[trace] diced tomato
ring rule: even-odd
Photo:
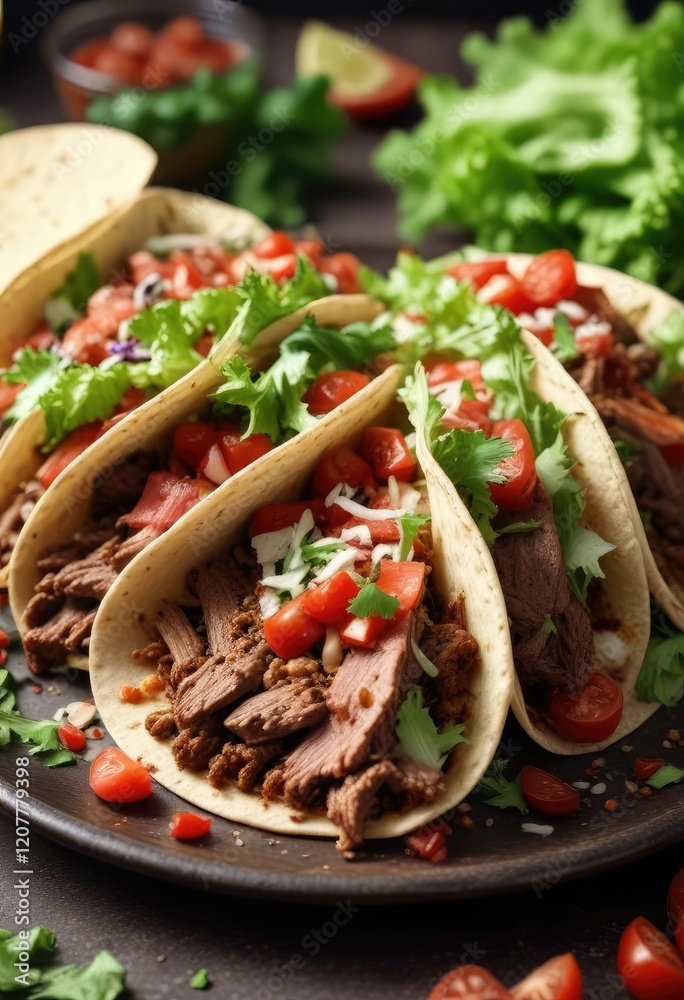
[[[348,618],[348,603],[358,595],[360,588],[347,572],[342,571],[323,583],[305,591],[302,601],[302,610],[324,625],[335,625]]]
[[[366,494],[371,495],[377,491],[377,484],[370,464],[350,449],[342,447],[328,450],[320,459],[315,472],[312,485],[313,496],[324,498],[341,483],[345,484],[355,490],[363,489]],[[344,512],[344,521],[349,518],[348,512]],[[341,512],[341,507],[335,509]]]
[[[359,293],[361,289],[358,278],[360,263],[359,259],[351,253],[339,252],[321,261],[318,268],[321,273],[333,275],[337,282],[337,292],[344,294]]]
[[[497,258],[478,262],[466,262],[458,263],[445,272],[459,281],[469,280],[476,292],[480,289],[495,275],[508,274],[508,264],[506,258]]]
[[[302,605],[305,594],[301,594],[288,602],[273,615],[263,621],[264,637],[276,655],[285,659],[294,658],[304,653],[325,635],[325,626],[305,612]]]
[[[275,231],[266,237],[251,248],[251,252],[258,257],[270,259],[280,257],[287,254],[294,254],[296,249],[295,244],[291,238],[283,231]]]
[[[187,480],[179,478],[166,471],[155,471],[149,476],[142,495],[132,511],[123,517],[122,521],[135,531],[151,526],[160,534],[165,531],[193,507],[200,500],[200,492],[195,484]]]
[[[328,413],[371,383],[369,377],[359,372],[347,370],[341,370],[324,374],[318,377],[316,381],[306,392],[304,400],[311,414],[318,416]]]
[[[559,778],[541,769],[528,765],[523,768],[520,777],[522,794],[530,806],[545,815],[556,816],[573,815],[580,807],[580,796],[577,790]]]
[[[72,725],[67,723],[60,726],[57,731],[58,738],[64,747],[74,752],[79,752],[85,749],[87,741],[83,731]]]
[[[500,274],[495,276],[482,288],[480,298],[491,305],[500,305],[516,315],[520,313],[534,311],[535,306],[522,287],[521,283],[512,275]]]
[[[214,442],[209,448],[200,465],[200,473],[208,480],[216,485],[220,485],[230,479],[231,473],[225,457],[221,448],[218,442]]]
[[[366,618],[359,618],[350,614],[340,629],[340,638],[343,644],[359,648],[369,648],[373,647],[387,627],[390,621],[376,615],[372,615]]]
[[[600,742],[611,736],[616,729],[622,716],[623,702],[623,693],[621,687],[610,677],[597,671],[590,675],[587,685],[578,697],[573,697],[567,692],[556,688],[549,693],[547,704],[547,710],[552,722],[560,736],[573,742]]]
[[[517,510],[528,510],[532,502],[532,496],[537,480],[534,451],[529,433],[522,421],[517,419],[497,421],[492,428],[492,434],[509,442],[516,449],[512,456],[503,460],[497,467],[496,472],[506,477],[503,483],[488,483],[491,497],[495,504],[506,509]]]
[[[443,861],[446,857],[446,836],[452,833],[451,827],[442,819],[437,819],[413,832],[406,837],[407,852],[411,856],[435,862]]]
[[[92,763],[89,774],[90,787],[97,796],[105,801],[116,803],[125,803],[139,801],[149,797],[152,793],[152,783],[148,771],[139,763],[131,759],[117,747],[111,746],[101,752]]]
[[[553,958],[538,968],[511,989],[511,994],[515,1000],[574,1000],[583,1000],[583,982],[580,968],[573,954],[569,952]]]
[[[217,433],[214,427],[209,424],[200,421],[181,423],[174,432],[173,445],[173,450],[183,463],[195,473],[199,472],[201,463],[211,446],[216,441]]]
[[[204,358],[207,358],[214,344],[214,334],[210,331],[205,331],[200,338],[194,345],[194,350]]]
[[[106,345],[112,334],[102,330],[100,322],[90,317],[84,317],[73,324],[65,335],[62,341],[62,351],[75,361],[95,367],[110,356]]]
[[[265,505],[255,513],[249,531],[250,538],[263,533],[277,531],[298,523],[305,511],[310,508],[317,524],[324,523],[326,519],[326,509],[322,500],[318,499],[297,501]]]
[[[31,347],[35,350],[47,350],[59,342],[54,333],[48,327],[42,327],[32,333],[27,339],[24,346]]]
[[[94,68],[99,72],[116,77],[128,83],[138,83],[141,74],[140,63],[134,56],[117,48],[111,44],[107,43],[98,49],[94,57]]]
[[[364,456],[371,465],[374,473],[378,479],[387,481],[390,476],[394,476],[398,481],[411,481],[415,478],[416,466],[403,434],[399,429],[373,426],[364,430],[362,451]]]
[[[71,433],[49,456],[37,471],[36,478],[46,490],[66,467],[99,438],[102,432],[102,422],[98,421],[84,425]]]
[[[212,818],[203,816],[189,812],[179,812],[174,814],[169,825],[170,835],[175,838],[181,840],[192,840],[204,836],[209,833],[212,823]]]
[[[138,22],[128,21],[119,23],[111,35],[111,43],[118,49],[138,59],[143,59],[149,55],[152,47],[152,34],[146,26]]]
[[[334,504],[327,508],[329,523],[334,525],[336,535],[348,528],[364,525],[368,527],[370,533],[372,545],[397,543],[400,539],[400,531],[396,520],[391,519],[375,520],[367,520],[355,516],[349,517],[348,512],[343,511],[347,519],[341,523],[332,512],[336,510],[342,512],[342,508]]]
[[[234,475],[241,470],[251,465],[259,458],[273,450],[274,445],[266,434],[256,433],[244,439],[232,444],[225,444],[223,434],[220,439],[220,446],[227,461],[230,472]]]
[[[661,445],[660,449],[668,464],[676,468],[681,467],[684,463],[684,441],[668,445]],[[2,412],[0,403],[0,413]]]
[[[146,393],[141,389],[131,385],[126,391],[121,398],[115,409],[115,414],[125,414],[137,408],[147,401]]]
[[[443,425],[448,428],[461,428],[472,431],[481,430],[489,437],[492,432],[492,422],[488,415],[490,404],[483,400],[476,400],[462,399],[458,409],[455,413],[449,410],[444,413],[442,420]]]
[[[325,255],[325,246],[323,242],[319,240],[303,240],[295,242],[294,247],[296,254],[305,256],[318,268]]]
[[[22,383],[10,384],[5,382],[0,379],[0,419],[13,404],[18,394],[24,386]]]
[[[475,393],[486,388],[482,377],[480,361],[474,360],[464,360],[456,362],[444,361],[438,362],[430,369],[428,377],[428,387],[432,389],[450,382],[462,381],[469,381]]]
[[[634,762],[633,768],[636,778],[641,781],[647,781],[667,762],[662,758],[637,758]]]
[[[138,251],[129,257],[127,263],[127,269],[131,276],[131,279],[134,285],[138,284],[144,279],[155,273],[164,275],[169,269],[165,266],[165,262],[159,261],[153,254],[148,251]]]
[[[269,270],[271,277],[279,284],[292,279],[296,273],[296,256],[293,252],[274,259]]]
[[[611,331],[592,332],[583,333],[580,327],[576,334],[575,343],[578,351],[584,356],[591,359],[609,358],[613,353],[615,344],[615,340]]]
[[[576,271],[574,258],[566,249],[551,250],[541,254],[530,263],[523,277],[521,284],[523,291],[535,306],[552,306],[562,300],[572,299],[577,289]]]
[[[178,251],[172,251],[169,257],[169,261],[172,266],[170,277],[172,297],[183,300],[190,298],[198,289],[207,285],[205,277],[188,254]]]
[[[643,916],[639,916],[630,923],[623,933],[618,950],[617,961],[618,972],[627,990],[637,1000],[680,1000],[684,995],[684,963],[675,948],[661,932]]]
[[[681,952],[681,933],[684,928],[684,867],[675,876],[671,883],[668,891],[667,906],[668,918],[677,936],[677,944]]]
[[[469,965],[456,968],[443,977],[430,993],[428,1000],[510,1000],[511,994],[498,980],[485,969],[479,966]]]
[[[395,597],[401,602],[394,616],[394,621],[404,617],[411,611],[418,607],[421,601],[425,585],[425,563],[420,561],[414,562],[396,562],[385,558],[381,563],[376,585],[382,591]]]
[[[330,101],[340,107],[354,119],[375,118],[389,115],[403,107],[411,101],[423,71],[414,64],[394,54],[384,51],[379,53],[383,58],[390,72],[385,82],[371,90],[339,91],[332,87],[328,96]]]
[[[0,649],[7,649],[9,646],[9,638],[7,633],[4,629],[0,628]]]

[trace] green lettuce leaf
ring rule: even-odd
[[[62,370],[54,384],[41,395],[40,403],[45,419],[45,436],[42,447],[45,452],[51,451],[72,431],[88,423],[110,417],[132,381],[130,370],[136,366],[117,363],[107,368],[95,368],[85,365],[74,364]]]
[[[667,386],[672,379],[684,375],[684,310],[671,313],[656,329],[651,331],[648,337],[649,343],[661,354],[661,363],[655,381],[654,387],[657,393]]]
[[[30,347],[24,347],[17,353],[11,368],[2,373],[2,380],[10,384],[25,384],[16,397],[14,402],[4,415],[3,422],[12,423],[22,419],[39,404],[42,396],[54,382],[65,366],[65,361],[57,353],[47,350],[37,351]]]
[[[650,638],[643,664],[636,682],[636,691],[639,697],[647,701],[657,701],[669,706],[674,706],[679,702],[684,694],[684,633],[677,631],[662,612],[653,618]]]
[[[294,278],[281,286],[269,275],[261,275],[254,271],[248,272],[239,287],[243,302],[233,324],[230,329],[230,334],[246,345],[252,344],[260,332],[272,323],[317,299],[330,295],[330,289],[323,277],[305,257],[300,255],[297,259],[297,270]]]
[[[28,937],[12,936],[11,932],[4,930],[0,931],[0,997],[25,990],[24,982],[17,982],[18,971],[13,964],[17,961],[18,951],[28,951],[30,968],[24,980],[29,987],[39,982],[42,974],[38,966],[53,956],[55,948],[55,933],[43,927],[35,927],[30,930]]]
[[[102,950],[89,963],[82,966],[70,965],[44,972],[40,980],[38,990],[31,994],[31,1000],[115,1000],[123,993],[125,985],[125,970],[110,952]]]
[[[104,282],[94,258],[90,252],[81,252],[73,269],[69,271],[62,286],[53,293],[47,301],[45,310],[46,318],[49,322],[55,313],[54,304],[57,299],[67,306],[66,314],[70,311],[74,319],[78,316],[84,314],[89,297],[102,286]],[[58,326],[54,329],[56,333],[64,332]]]
[[[397,715],[396,734],[404,752],[415,761],[435,769],[440,770],[451,750],[459,744],[469,742],[463,735],[465,724],[455,725],[440,731],[430,716],[429,709],[423,706],[422,689],[415,689],[409,692]]]
[[[680,769],[673,765],[664,765],[657,770],[647,782],[648,785],[656,789],[660,789],[670,784],[678,784],[684,777],[684,770]]]

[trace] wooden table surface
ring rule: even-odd
[[[421,1000],[435,980],[453,965],[479,961],[510,983],[558,952],[575,950],[585,976],[585,996],[594,1000],[621,1000],[628,997],[616,978],[614,957],[622,928],[640,912],[660,926],[666,925],[665,898],[670,878],[684,862],[684,849],[674,848],[604,876],[554,887],[537,899],[533,892],[488,900],[387,908],[334,906],[312,907],[239,900],[209,895],[113,869],[33,835],[31,920],[57,930],[63,961],[83,962],[105,946],[128,968],[129,995],[137,1000],[177,1000],[198,995],[187,987],[190,971],[208,967],[215,995],[228,1000],[318,1000],[322,999]],[[315,220],[322,236],[379,268],[389,267],[396,253],[393,193],[373,178],[367,160],[382,131],[380,127],[354,128],[335,158],[339,177],[316,207]],[[382,44],[435,71],[463,73],[457,61],[458,43],[468,25],[397,18],[383,31]],[[20,126],[58,120],[62,117],[32,42],[3,78],[0,104],[12,112]],[[282,20],[266,22],[269,79],[283,81],[291,74],[297,22]],[[0,875],[0,926],[13,927],[14,915],[7,870]],[[14,824],[0,815],[0,858],[13,855]],[[441,253],[454,244],[435,238],[420,249],[429,254]],[[298,952],[305,956],[303,965],[294,971],[288,959]],[[350,918],[337,930],[333,918],[339,909]],[[339,20],[341,26],[354,29],[355,22]]]

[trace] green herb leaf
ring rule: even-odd
[[[317,374],[326,366],[331,365],[337,370],[351,369],[356,370],[365,365],[371,364],[378,355],[396,350],[396,344],[391,327],[387,324],[375,328],[372,324],[361,322],[352,323],[341,329],[319,327],[312,317],[307,317],[298,328],[281,343],[280,354],[303,352],[309,353],[311,369]]]
[[[529,813],[529,808],[521,792],[519,776],[515,781],[509,781],[504,774],[508,761],[494,759],[477,787],[479,792],[483,794],[487,805],[502,808],[515,807],[523,814]]]
[[[65,361],[57,353],[47,350],[37,351],[27,346],[19,351],[11,367],[2,374],[2,381],[11,384],[25,384],[18,394],[14,402],[3,417],[3,422],[12,423],[21,419],[38,406],[43,395],[55,382],[65,367]]]
[[[197,990],[207,989],[210,985],[210,982],[207,969],[201,969],[193,975],[189,982],[190,988]]]
[[[579,351],[576,345],[574,330],[567,316],[561,312],[557,312],[554,318],[553,352],[559,361],[563,362],[574,359],[579,356]]]
[[[28,937],[16,935],[14,936],[7,930],[0,931],[0,997],[20,991],[39,982],[42,974],[38,966],[53,956],[55,947],[55,933],[43,927],[35,927],[29,931]],[[17,962],[18,951],[28,951],[30,968],[21,981],[16,980],[19,972],[13,963]]]
[[[652,621],[651,634],[643,664],[636,682],[636,691],[639,697],[647,701],[657,701],[669,706],[674,706],[679,702],[684,694],[684,633],[677,631],[661,611]]]
[[[53,720],[36,721],[23,717],[15,708],[15,697],[10,685],[10,675],[4,668],[0,673],[0,747],[6,746],[11,740],[26,744],[33,744],[28,754],[43,754],[41,760],[48,766],[58,766],[62,764],[75,762],[76,758],[72,752],[63,748],[57,733],[60,723]]]
[[[679,783],[684,777],[684,770],[678,768],[672,765],[664,765],[657,770],[647,782],[648,785],[657,789],[661,789],[667,785]]]
[[[326,541],[326,544],[321,545],[312,543],[301,545],[301,552],[304,562],[312,566],[324,565],[331,561],[335,556],[339,552],[347,547],[345,542]],[[285,566],[282,571],[287,571]]]
[[[57,379],[41,396],[40,403],[45,419],[45,435],[42,448],[46,452],[53,450],[70,432],[90,422],[105,419],[112,415],[117,404],[131,384],[128,365],[117,363],[108,368],[91,367],[87,365],[73,365],[60,371]]]
[[[544,635],[557,634],[558,630],[550,614],[545,614],[543,624],[542,622],[541,630]]]
[[[74,268],[68,273],[62,286],[54,292],[48,301],[56,299],[64,300],[77,314],[84,314],[88,300],[104,283],[93,255],[89,252],[81,252]]]
[[[625,466],[640,452],[640,445],[635,441],[629,441],[618,438],[613,441],[614,446],[622,465]]]
[[[254,271],[248,272],[239,286],[240,294],[244,301],[229,331],[231,337],[237,338],[242,344],[251,345],[259,333],[272,323],[317,299],[330,295],[330,289],[326,284],[323,277],[305,257],[298,256],[295,278],[281,286],[268,274],[261,275]]]
[[[414,760],[439,771],[449,753],[457,744],[469,742],[463,735],[464,725],[455,725],[440,732],[431,717],[428,708],[423,706],[422,689],[416,689],[409,692],[397,715],[396,735],[405,753]]]
[[[96,955],[91,962],[83,966],[70,965],[57,969],[46,971],[41,978],[37,992],[31,994],[31,1000],[115,1000],[123,993],[125,985],[125,970],[109,951],[103,950]]]
[[[378,588],[374,582],[367,582],[361,589],[358,595],[350,601],[347,608],[348,612],[361,619],[367,618],[373,615],[388,620],[393,618],[400,605],[400,601],[395,597],[386,593]]]
[[[396,522],[399,526],[401,540],[399,556],[399,561],[406,561],[413,548],[414,541],[422,526],[431,521],[430,515],[412,514],[405,514],[398,518]]]

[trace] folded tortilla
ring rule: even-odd
[[[273,832],[333,837],[338,828],[321,813],[307,812],[293,817],[293,809],[278,802],[265,803],[258,793],[242,793],[233,783],[220,790],[209,786],[205,773],[177,769],[168,743],[153,738],[144,726],[147,714],[165,706],[167,697],[161,693],[136,705],[122,702],[118,693],[122,684],[138,685],[147,668],[133,662],[132,653],[154,639],[154,620],[164,601],[187,603],[191,598],[185,585],[189,573],[241,542],[254,512],[265,504],[307,496],[306,487],[321,455],[332,447],[357,445],[366,426],[385,422],[404,373],[394,365],[364,389],[310,429],[268,455],[255,467],[228,481],[142,553],[123,572],[102,603],[90,644],[92,689],[104,724],[120,748],[149,767],[157,781],[189,802],[225,818]],[[365,836],[372,838],[401,835],[455,807],[479,781],[498,747],[510,700],[513,680],[511,647],[503,596],[489,573],[479,571],[479,557],[486,558],[469,518],[452,500],[448,486],[429,455],[422,454],[432,519],[434,553],[432,579],[441,598],[448,604],[464,595],[467,627],[480,646],[479,664],[472,680],[465,734],[470,742],[455,747],[447,764],[443,790],[435,800],[403,813],[386,813],[369,823]]]

